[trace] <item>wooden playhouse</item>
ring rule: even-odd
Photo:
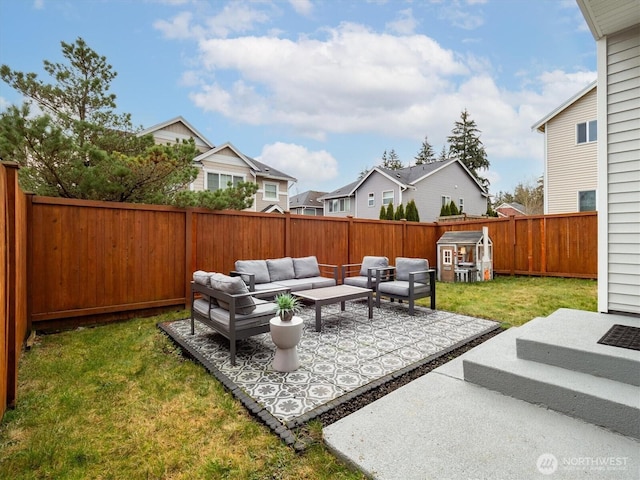
[[[493,279],[493,248],[491,240],[488,234],[488,226],[479,231],[448,231],[437,241],[438,279],[445,282],[454,282],[459,281],[466,282],[485,281]]]

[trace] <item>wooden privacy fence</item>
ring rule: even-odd
[[[234,260],[316,255],[320,262],[339,265],[359,262],[364,255],[384,255],[393,260],[396,256],[424,257],[436,266],[436,242],[446,230],[479,230],[487,224],[494,248],[494,273],[597,278],[597,217],[595,213],[494,219],[468,222],[426,223],[237,212],[73,200],[45,197],[30,197],[29,299],[30,317],[36,330],[51,330],[80,324],[124,318],[169,307],[184,307],[189,298],[189,280],[196,269],[227,273],[234,268]]]
[[[195,209],[180,209],[171,207],[74,200],[26,195],[17,186],[17,166],[3,163],[0,169],[0,221],[3,227],[0,239],[0,274],[3,280],[0,303],[3,321],[0,327],[0,400],[0,414],[15,401],[18,359],[24,340],[31,330],[48,331],[160,312],[169,308],[186,308],[190,299],[189,284],[193,271],[198,269],[228,273],[237,259],[254,259],[315,255],[321,263],[337,264],[358,263],[366,255],[402,256],[427,258],[434,267],[437,263],[436,241],[448,230],[479,230],[486,224],[493,242],[495,273],[590,278],[597,278],[597,213],[588,213],[444,223],[419,223],[348,218],[336,218]]]
[[[26,195],[19,189],[17,179],[18,167],[15,163],[3,162],[0,166],[0,276],[1,282],[0,295],[0,419],[7,408],[15,404],[17,392],[17,369],[22,347],[28,332],[27,293],[27,212],[28,204]]]

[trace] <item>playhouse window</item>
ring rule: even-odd
[[[443,250],[443,265],[451,265],[452,263],[452,250]]]

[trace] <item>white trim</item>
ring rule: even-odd
[[[204,173],[203,188],[205,190],[209,190],[208,185],[208,174],[228,175],[232,177],[242,177],[242,181],[245,182],[246,180],[246,174],[239,174],[236,172],[227,172],[219,170],[216,170],[208,168],[203,168]],[[223,188],[227,188],[226,186]]]
[[[274,201],[278,202],[279,200],[280,193],[279,188],[279,183],[277,182],[263,181],[262,184],[262,197],[263,201]],[[275,197],[267,197],[266,194],[266,186],[268,185],[272,185],[276,187],[276,190]]]
[[[597,104],[598,138],[602,140],[597,143],[598,183],[597,207],[598,213],[598,312],[609,312],[608,292],[609,288],[609,276],[608,261],[609,253],[608,230],[608,178],[607,174],[608,154],[608,147],[607,132],[608,128],[607,117],[607,78],[608,74],[607,61],[607,36],[596,42],[597,46],[597,60],[598,82],[601,86],[597,91]]]
[[[543,186],[543,190],[544,194],[543,197],[544,209],[543,211],[545,215],[549,213],[549,202],[548,179],[548,134],[545,129],[543,133],[544,139],[544,157]]]

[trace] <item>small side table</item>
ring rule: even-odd
[[[283,322],[279,317],[275,317],[270,320],[270,329],[272,340],[276,346],[276,351],[272,366],[275,371],[286,372],[294,371],[299,368],[300,363],[296,347],[301,338],[303,329],[303,319],[294,315],[291,321]]]

